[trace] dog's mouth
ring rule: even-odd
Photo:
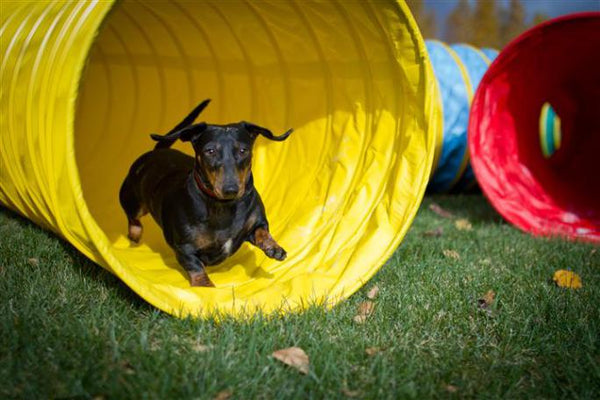
[[[212,182],[207,184],[201,176],[196,170],[194,176],[198,188],[207,195],[211,197],[215,198],[219,200],[228,201],[236,200],[242,197],[245,192],[245,188],[242,186],[230,186],[216,185]]]
[[[246,185],[234,180],[229,180],[225,183],[219,174],[208,174],[208,176],[204,176],[202,172],[194,168],[194,177],[198,188],[208,196],[224,201],[230,201],[237,200],[243,197],[246,192]],[[243,183],[247,174],[245,173],[239,178],[244,178],[242,181]]]
[[[244,192],[243,188],[234,192],[228,192],[224,191],[221,187],[220,191],[219,189],[215,189],[214,193],[218,199],[227,201],[236,200],[242,197],[244,193]]]

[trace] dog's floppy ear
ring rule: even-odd
[[[255,138],[259,135],[259,134],[271,140],[276,141],[282,141],[286,139],[293,131],[293,129],[290,129],[283,134],[279,136],[274,136],[272,132],[267,129],[248,122],[242,121],[241,123],[248,132]]]
[[[168,147],[173,144],[177,140],[186,141],[190,141],[192,140],[206,130],[207,124],[203,122],[201,123],[195,124],[184,128],[174,132],[171,132],[165,135],[152,134],[150,135],[152,139],[158,142],[155,148],[163,148]]]

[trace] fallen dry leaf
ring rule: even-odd
[[[192,350],[196,351],[201,353],[209,351],[211,348],[211,346],[204,345],[199,343],[194,343],[192,346]]]
[[[129,375],[133,375],[135,374],[135,370],[133,366],[129,361],[125,360],[121,362],[121,366],[123,369],[125,374]]]
[[[479,299],[478,300],[478,306],[483,309],[486,309],[490,307],[493,303],[495,299],[496,294],[493,290],[489,290],[486,294]]]
[[[565,270],[557,270],[553,276],[553,280],[557,286],[562,287],[577,289],[582,287],[582,283],[581,279],[579,275],[571,271]]]
[[[453,214],[448,211],[444,209],[436,203],[432,203],[428,208],[436,214],[444,218],[453,218],[454,216]]]
[[[227,400],[231,397],[233,393],[231,390],[227,389],[219,392],[213,399],[214,400]]]
[[[458,391],[458,387],[457,387],[453,385],[448,384],[444,386],[445,390],[450,393],[456,393]]]
[[[373,356],[378,353],[382,351],[381,350],[379,347],[370,347],[366,349],[365,348],[365,353],[369,356]]]
[[[459,219],[455,221],[455,227],[459,230],[471,231],[472,230],[472,226],[470,222],[466,219]]]
[[[376,298],[379,293],[379,289],[377,285],[374,285],[368,292],[366,297],[372,300]]]
[[[309,371],[309,358],[307,354],[299,347],[288,347],[290,348],[281,349],[276,351],[272,353],[272,356],[278,360],[286,364],[295,368],[302,373],[306,375]]]
[[[360,324],[364,323],[373,312],[374,310],[374,303],[370,301],[366,301],[359,304],[358,309],[357,315],[355,315],[353,319],[354,321],[355,322]]]
[[[36,267],[39,266],[39,259],[35,258],[29,258],[27,261],[29,265]]]
[[[346,396],[347,397],[353,398],[361,396],[361,392],[358,390],[351,390],[346,388],[342,388],[344,389],[341,389],[342,394]]]
[[[443,228],[441,227],[434,228],[436,229],[425,231],[422,235],[425,237],[441,237],[443,234]]]
[[[446,249],[444,249],[443,252],[444,256],[448,258],[452,258],[457,260],[460,259],[460,256],[458,252],[454,250]]]

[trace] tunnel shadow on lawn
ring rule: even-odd
[[[452,214],[454,218],[464,218],[474,223],[483,224],[492,224],[501,225],[507,223],[499,213],[495,210],[486,197],[479,193],[474,193],[470,194],[427,194],[424,198],[421,208],[426,209],[430,212],[434,212],[429,208],[433,204],[437,204],[444,210]]]
[[[79,270],[86,277],[93,281],[103,285],[106,289],[114,291],[117,296],[131,305],[137,311],[154,311],[156,309],[146,302],[121,280],[117,277],[99,265],[90,260],[69,243],[50,232],[50,234],[58,239],[61,247],[64,251],[69,256],[72,261],[69,266],[74,271]]]
[[[80,270],[82,275],[94,282],[97,282],[109,291],[114,292],[116,296],[122,299],[132,306],[137,311],[151,311],[155,310],[150,304],[146,302],[140,297],[124,283],[114,275],[89,259],[69,243],[51,231],[43,228],[19,214],[5,207],[0,207],[0,213],[4,214],[7,220],[14,221],[24,229],[34,229],[57,241],[69,260],[66,264],[75,273]]]

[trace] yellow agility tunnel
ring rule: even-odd
[[[112,272],[152,305],[178,316],[206,316],[217,313],[245,316],[257,311],[266,313],[300,310],[310,304],[332,305],[357,291],[385,262],[400,243],[415,216],[429,178],[440,120],[435,93],[435,81],[420,34],[405,2],[387,1],[271,1],[80,1],[3,1],[1,5],[1,158],[0,203],[64,238],[97,264]],[[213,100],[199,119],[218,124],[247,120],[279,133],[294,127],[294,134],[282,144],[258,138],[254,151],[253,172],[256,186],[263,199],[273,235],[289,254],[284,263],[269,259],[248,243],[223,263],[207,270],[216,288],[193,288],[151,216],[144,217],[145,234],[140,245],[134,246],[126,239],[127,221],[118,201],[118,190],[132,162],[155,145],[148,134],[167,132],[205,97]],[[178,143],[177,148],[190,153],[192,148]]]

